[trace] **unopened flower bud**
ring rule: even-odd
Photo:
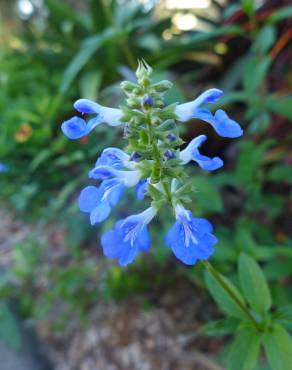
[[[173,85],[170,81],[166,80],[164,80],[162,81],[157,83],[153,85],[152,86],[153,89],[155,89],[155,91],[159,93],[163,93],[170,89]]]
[[[132,108],[139,108],[140,104],[139,99],[135,98],[131,98],[133,97],[130,98],[126,100],[128,101],[126,101],[128,106]]]
[[[143,107],[152,107],[154,102],[153,98],[151,97],[153,96],[146,94],[148,95],[144,95],[141,102]]]
[[[144,86],[145,86],[149,85],[150,81],[150,76],[152,73],[152,68],[143,60],[144,61],[139,61],[138,67],[136,71],[136,75],[137,77],[138,83]]]
[[[120,86],[123,91],[127,93],[131,93],[136,89],[138,88],[138,85],[132,82],[128,81],[124,81],[122,82],[121,82]]]
[[[173,142],[177,140],[177,136],[171,133],[167,135],[167,139],[171,142]]]
[[[130,157],[130,160],[135,162],[139,162],[140,161],[142,157],[141,156],[138,152],[133,152]]]
[[[164,101],[162,100],[156,100],[155,105],[155,106],[159,108],[163,108],[165,105]]]
[[[175,153],[171,150],[169,149],[164,152],[164,156],[166,160],[174,159],[175,157]]]

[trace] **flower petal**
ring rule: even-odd
[[[214,127],[216,131],[220,136],[225,137],[233,138],[240,137],[243,133],[243,131],[239,124],[235,121],[229,118],[227,114],[222,110],[220,109],[215,112],[216,126]]]
[[[62,123],[61,128],[65,136],[66,136],[70,139],[78,139],[85,136],[89,134],[89,132],[93,130],[96,126],[100,124],[101,122],[98,116],[92,119],[87,123],[84,119],[83,119],[79,117],[75,116],[70,119]]]
[[[87,126],[86,121],[79,117],[75,116],[70,119],[62,123],[61,128],[64,135],[70,139],[78,139],[86,135],[87,135]]]
[[[207,137],[206,135],[201,135],[197,137],[191,140],[191,141],[184,150],[181,151],[179,157],[183,164],[187,164],[189,162],[193,159],[193,153],[197,152],[198,154],[198,148],[206,141]]]
[[[111,208],[107,202],[101,202],[98,206],[91,211],[90,215],[90,219],[91,225],[102,222],[103,221],[108,217],[111,211]]]
[[[200,119],[209,123],[210,123],[217,133],[219,135],[222,137],[235,138],[240,136],[244,133],[240,126],[237,122],[229,118],[227,114],[222,110],[217,110],[214,116],[209,110],[205,109],[196,109],[194,113],[194,118]]]
[[[175,112],[178,117],[179,120],[183,122],[187,121],[194,117],[193,115],[195,110],[199,108],[202,104],[210,103],[214,103],[215,102],[223,95],[223,91],[222,91],[218,89],[214,88],[206,91],[200,95],[194,100],[193,101],[182,104],[176,106],[176,108]]]
[[[105,107],[97,103],[87,99],[78,99],[74,104],[74,108],[78,111],[85,114],[97,114],[99,118],[100,122],[102,122],[106,123],[111,126],[117,126],[121,124],[120,118],[121,118],[123,114],[121,110],[119,109]]]
[[[96,207],[100,200],[100,193],[98,188],[94,186],[86,186],[81,192],[78,199],[79,207],[82,212],[90,212]]]
[[[112,147],[104,149],[101,155],[97,160],[96,162],[96,166],[101,165],[108,165],[112,167],[118,168],[122,168],[125,164],[126,165],[129,160],[130,156],[122,150],[118,148],[110,148]]]
[[[124,186],[121,181],[120,181],[116,179],[112,179],[108,180],[104,180],[101,185],[99,189],[100,193],[101,201],[106,202],[112,207],[116,205],[124,194]]]
[[[196,154],[195,152],[192,159],[197,162],[202,169],[207,171],[211,171],[216,170],[222,167],[224,164],[223,160],[221,158],[217,157],[210,158],[210,157],[203,155],[201,155],[198,151]]]
[[[139,200],[143,200],[149,184],[149,179],[143,179],[139,181],[139,182],[136,186],[136,191],[137,199]]]
[[[74,108],[78,111],[85,114],[92,114],[97,113],[95,114],[100,114],[102,108],[99,104],[88,99],[78,99],[74,104]]]

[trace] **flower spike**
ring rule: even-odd
[[[117,259],[120,265],[124,266],[132,262],[139,252],[148,251],[151,245],[148,225],[162,207],[174,210],[175,222],[165,235],[165,244],[171,249],[178,260],[188,265],[193,265],[199,260],[207,260],[212,254],[217,240],[213,233],[213,228],[210,222],[203,218],[197,218],[183,206],[192,199],[193,189],[192,182],[187,180],[188,174],[183,166],[193,160],[200,168],[206,171],[217,170],[223,166],[223,160],[216,156],[212,158],[201,154],[201,146],[207,139],[206,135],[200,135],[194,138],[181,150],[184,141],[179,137],[178,121],[185,122],[192,119],[199,119],[209,123],[220,136],[230,138],[240,137],[243,132],[239,124],[233,120],[220,108],[213,115],[203,104],[217,103],[224,92],[215,88],[207,90],[192,101],[182,104],[174,104],[166,105],[164,95],[173,86],[169,80],[152,83],[152,68],[143,60],[139,60],[136,72],[137,81],[124,81],[119,85],[126,95],[126,103],[121,109],[109,108],[87,99],[79,99],[74,104],[74,108],[83,115],[92,115],[88,121],[81,117],[75,116],[61,124],[62,131],[69,139],[78,139],[90,133],[94,128],[103,123],[113,126],[124,124],[123,137],[127,142],[125,151],[114,147],[105,148],[96,160],[95,166],[87,176],[97,184],[87,186],[81,191],[78,202],[80,210],[88,214],[92,225],[97,224],[108,218],[113,207],[117,205],[128,188],[134,188],[137,199],[143,202],[150,200],[151,204],[143,212],[129,216],[115,223],[113,229],[102,234],[101,243],[105,257]]]

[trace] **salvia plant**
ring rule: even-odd
[[[212,253],[217,240],[213,233],[213,227],[207,219],[194,217],[186,207],[193,189],[184,167],[189,161],[194,161],[205,171],[216,170],[223,166],[223,161],[218,157],[210,158],[200,153],[200,147],[208,138],[204,135],[197,136],[181,151],[181,147],[184,142],[179,136],[178,123],[188,121],[194,117],[210,123],[221,137],[235,138],[241,136],[243,131],[237,122],[229,118],[225,112],[219,109],[213,114],[207,109],[202,108],[203,104],[216,102],[223,94],[221,90],[213,88],[206,91],[193,101],[187,103],[166,105],[164,101],[164,95],[172,87],[172,83],[166,80],[156,83],[151,82],[152,68],[141,60],[136,71],[137,83],[126,81],[120,85],[127,97],[126,104],[119,109],[105,107],[86,99],[78,99],[74,105],[75,109],[85,115],[93,115],[87,122],[82,118],[75,116],[62,124],[62,131],[69,139],[78,139],[88,134],[97,126],[103,122],[111,126],[123,125],[124,137],[128,142],[125,152],[118,148],[106,148],[96,162],[95,166],[89,173],[89,178],[100,181],[100,186],[88,186],[83,189],[79,198],[79,206],[81,211],[89,213],[91,225],[104,221],[121,198],[126,188],[135,187],[138,199],[150,198],[150,206],[142,212],[117,222],[112,230],[105,233],[101,239],[104,254],[108,257],[118,259],[121,266],[132,262],[138,253],[149,250],[151,242],[147,227],[162,207],[171,206],[175,219],[174,224],[166,234],[165,243],[173,252],[176,257],[187,265],[194,265],[197,260],[206,260]]]
[[[89,120],[76,116],[62,123],[62,131],[70,139],[78,139],[87,135],[97,126],[103,123],[113,126],[122,126],[127,145],[125,150],[118,148],[105,148],[93,167],[88,177],[99,182],[99,186],[87,186],[81,192],[79,198],[79,207],[82,212],[88,213],[92,225],[99,223],[108,218],[113,207],[117,205],[127,188],[134,187],[138,199],[144,204],[149,198],[149,206],[141,212],[118,221],[111,230],[107,231],[101,238],[101,243],[105,256],[116,259],[122,267],[132,262],[139,252],[149,251],[151,242],[148,226],[162,208],[169,207],[174,217],[174,223],[165,235],[165,243],[173,252],[176,257],[186,265],[193,265],[200,259],[206,270],[206,284],[212,296],[227,316],[225,319],[207,324],[203,330],[208,334],[214,335],[236,334],[229,356],[228,370],[253,370],[256,366],[262,344],[273,370],[289,370],[292,362],[292,344],[287,330],[291,328],[292,307],[276,309],[272,308],[272,300],[269,288],[262,270],[251,257],[244,254],[239,257],[238,276],[240,289],[231,281],[220,273],[207,261],[213,252],[217,241],[211,223],[203,218],[194,217],[186,204],[192,200],[193,187],[184,166],[193,160],[203,171],[213,171],[223,167],[223,160],[218,157],[211,158],[200,153],[200,147],[208,139],[204,134],[193,139],[186,145],[179,135],[178,125],[194,118],[204,121],[211,125],[219,136],[227,138],[238,138],[244,133],[240,125],[220,109],[213,114],[203,105],[217,102],[223,94],[221,90],[214,88],[207,90],[194,100],[183,104],[165,104],[164,95],[172,86],[172,82],[165,80],[154,84],[151,79],[152,69],[143,60],[138,63],[136,74],[138,83],[126,81],[121,83],[120,87],[127,96],[126,104],[118,109],[106,107],[86,99],[78,99],[74,105],[75,109],[84,115],[90,115]]]

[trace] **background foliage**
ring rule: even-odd
[[[155,268],[157,284],[170,284],[169,276],[165,277],[165,270],[174,270],[204,289],[206,287],[227,316],[218,322],[212,321],[202,328],[202,333],[215,336],[235,334],[228,367],[238,370],[238,357],[250,353],[245,370],[255,368],[261,342],[266,349],[272,369],[287,370],[291,363],[291,342],[286,330],[291,330],[291,272],[292,268],[291,133],[289,120],[292,116],[291,73],[291,24],[292,8],[287,1],[265,1],[259,6],[252,0],[222,4],[212,0],[211,11],[207,15],[197,8],[181,10],[165,8],[163,0],[152,6],[149,2],[88,0],[82,3],[52,0],[44,0],[43,4],[35,1],[33,14],[17,13],[14,7],[18,3],[9,1],[1,3],[0,82],[0,161],[7,169],[0,173],[2,206],[16,211],[21,218],[34,224],[34,233],[26,242],[13,248],[11,267],[0,274],[0,298],[17,299],[19,310],[23,315],[40,319],[49,314],[58,300],[67,303],[54,320],[57,328],[66,327],[67,318],[76,313],[85,320],[88,308],[99,299],[122,299],[131,294],[139,294],[152,289],[148,282]],[[274,324],[260,338],[241,322],[232,305],[222,296],[209,275],[203,276],[201,268],[186,269],[171,259],[160,238],[162,228],[168,227],[170,221],[166,215],[157,221],[153,252],[125,272],[104,261],[94,262],[90,256],[96,247],[96,234],[102,230],[91,229],[75,205],[78,191],[86,181],[86,173],[104,146],[124,147],[120,132],[100,125],[95,136],[71,143],[60,133],[60,122],[73,114],[72,102],[80,97],[89,98],[110,106],[118,105],[121,100],[117,86],[123,78],[132,79],[137,59],[142,57],[154,68],[157,79],[167,77],[177,83],[166,99],[171,102],[189,100],[206,88],[215,86],[225,90],[224,104],[245,129],[245,136],[234,144],[212,135],[211,146],[204,148],[206,155],[220,152],[226,163],[223,171],[213,174],[197,174],[192,178],[198,191],[194,196],[196,214],[206,216],[214,222],[219,242],[212,262],[231,282],[255,312]],[[58,224],[58,231],[64,235],[67,247],[66,264],[61,268],[52,257],[46,270],[41,269],[50,254],[50,241],[40,241],[39,237],[53,221]],[[186,141],[199,133],[212,134],[200,122],[192,122],[183,128]],[[187,14],[195,15],[199,25],[195,29],[183,30],[175,20]],[[4,316],[13,333],[15,328],[8,306],[4,302],[0,307],[0,319]],[[37,286],[36,277],[45,274],[46,288],[35,298],[32,293]],[[130,204],[134,210],[137,206],[130,194],[115,214],[123,214]],[[100,281],[96,281],[96,269],[101,264],[106,271]],[[15,334],[14,348],[19,345],[20,338]]]

